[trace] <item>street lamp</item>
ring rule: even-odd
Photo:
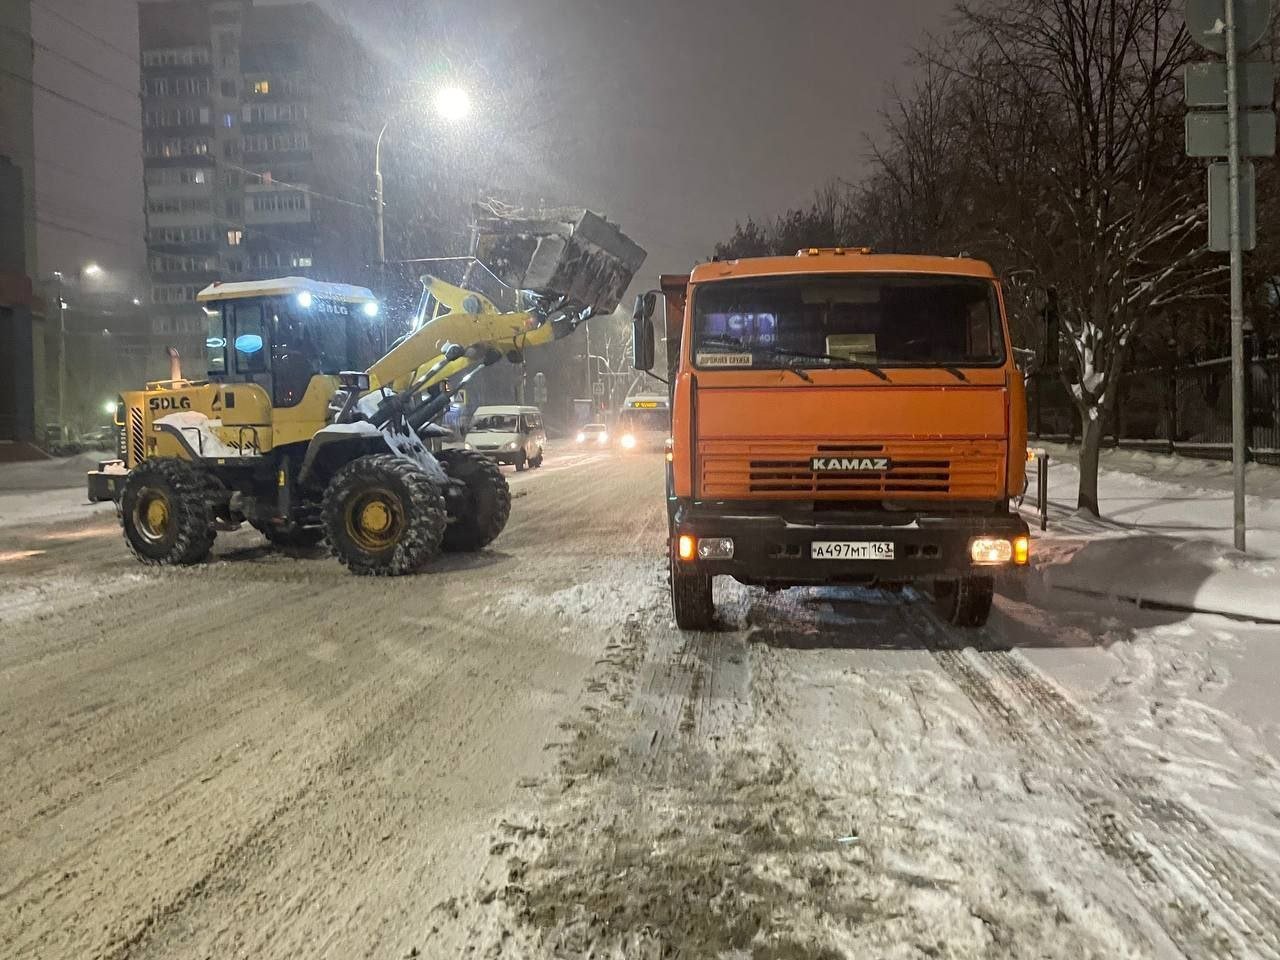
[[[91,262],[85,265],[82,272],[84,276],[91,277],[95,277],[101,275],[104,270],[97,263]]]
[[[381,166],[382,146],[386,134],[391,125],[406,109],[416,104],[409,103],[404,105],[384,122],[376,139],[374,171],[375,183],[375,208],[377,243],[377,258],[379,263],[385,263],[384,184]],[[451,85],[440,89],[434,99],[434,110],[440,118],[450,122],[457,122],[469,115],[471,108],[470,96],[463,88]]]

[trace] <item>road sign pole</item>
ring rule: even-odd
[[[1243,552],[1246,548],[1245,485],[1246,430],[1244,388],[1242,255],[1240,201],[1240,143],[1238,65],[1238,38],[1236,28],[1236,0],[1227,0],[1223,3],[1225,35],[1228,143],[1228,195],[1230,279],[1230,311],[1232,366],[1232,387],[1233,513],[1234,547]]]

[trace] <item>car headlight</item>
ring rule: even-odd
[[[606,431],[600,431],[597,436],[597,441],[602,444],[607,443],[608,439],[608,435]]]
[[[463,444],[463,448],[466,450],[472,450],[473,446],[468,442],[467,442]]]
[[[629,433],[622,436],[620,442],[622,447],[626,449],[631,449],[635,448],[637,442],[635,436]]]
[[[511,441],[504,446],[504,450],[511,451],[517,450],[519,447],[519,443],[516,441]]]
[[[586,434],[583,432],[578,432],[576,436],[576,442],[581,443],[585,442],[586,438]]]

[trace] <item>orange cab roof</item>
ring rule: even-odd
[[[902,273],[947,275],[994,279],[994,273],[987,262],[967,258],[932,256],[865,253],[856,248],[846,248],[840,253],[836,249],[802,250],[798,255],[749,258],[704,263],[695,267],[690,277],[691,284],[731,278],[764,277],[797,274],[867,273]]]

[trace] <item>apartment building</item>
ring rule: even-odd
[[[292,275],[359,283],[375,252],[370,192],[375,124],[368,105],[385,99],[377,63],[355,38],[313,2],[256,7],[251,0],[150,0],[139,5],[147,240],[153,332],[190,349],[202,344],[203,314],[194,304],[195,293],[211,282]]]

